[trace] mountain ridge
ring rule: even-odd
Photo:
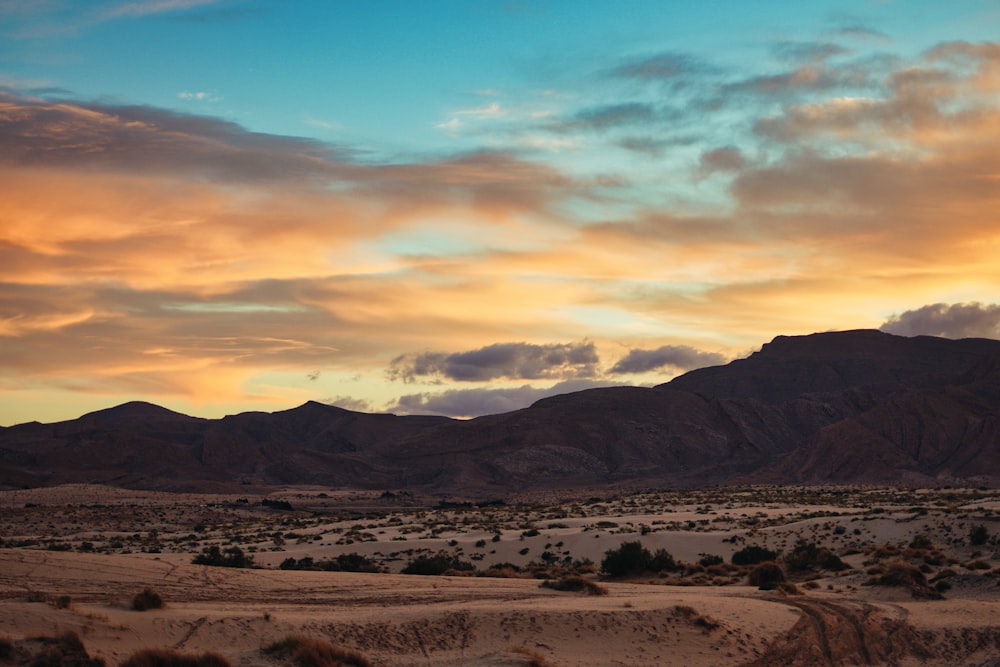
[[[443,417],[361,413],[312,401],[274,413],[246,412],[215,419],[192,417],[138,400],[54,424],[27,423],[0,429],[0,486],[11,487],[83,482],[165,489],[196,489],[209,484],[318,484],[339,487],[415,489],[436,493],[492,498],[530,489],[624,486],[700,486],[736,483],[801,483],[1000,484],[1000,341],[980,339],[907,338],[870,330],[777,337],[749,357],[725,365],[696,370],[655,387],[608,387],[548,397],[520,410],[465,421]]]

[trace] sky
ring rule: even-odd
[[[744,357],[776,336],[867,327],[902,335],[1000,337],[1000,6],[993,0],[681,1],[353,0],[0,0],[0,425],[66,419],[136,399],[201,417],[289,409],[312,399],[353,410],[469,417],[518,409],[546,396],[600,386],[660,384],[683,372]]]

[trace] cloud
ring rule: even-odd
[[[596,375],[599,361],[594,344],[586,341],[579,343],[538,345],[526,343],[498,343],[475,350],[457,353],[430,352],[411,355],[403,355],[393,359],[387,375],[392,379],[400,379],[410,382],[422,377],[438,377],[458,381],[485,381],[504,378],[509,379],[550,379],[589,378]]]
[[[375,410],[369,400],[355,398],[347,396],[339,396],[324,399],[320,402],[347,410],[358,412],[372,413]]]
[[[558,128],[564,130],[574,129],[603,130],[611,129],[622,126],[639,125],[646,125],[657,120],[658,112],[652,105],[635,102],[630,102],[583,109],[577,112],[573,118],[554,124]]]
[[[746,166],[747,162],[741,151],[738,148],[730,146],[707,151],[702,154],[700,160],[702,169],[707,172],[728,171],[737,171]]]
[[[906,336],[928,335],[956,339],[977,337],[984,338],[1000,339],[1000,304],[986,304],[973,302],[952,304],[939,303],[924,306],[920,308],[893,315],[879,328],[888,333]]]
[[[499,414],[525,408],[544,398],[582,390],[616,385],[611,382],[587,380],[568,380],[546,388],[538,388],[528,385],[512,388],[483,388],[450,390],[437,393],[420,393],[401,396],[387,411],[397,414],[441,415],[457,418],[469,418],[493,414]]]
[[[702,61],[689,54],[674,52],[665,52],[659,54],[637,59],[630,60],[619,65],[613,70],[613,74],[620,77],[642,80],[669,80],[693,74],[704,73],[712,68]]]
[[[218,3],[221,0],[144,0],[135,2],[129,2],[118,5],[105,11],[102,17],[106,20],[124,17],[137,17],[184,10]]]
[[[727,360],[726,356],[716,353],[704,352],[689,346],[677,345],[666,345],[655,349],[632,349],[611,368],[609,372],[617,374],[641,373],[666,367],[670,367],[685,371],[706,366],[723,365]]]
[[[222,97],[213,93],[202,91],[193,92],[185,90],[177,94],[177,98],[187,101],[210,102],[217,102],[222,101]]]
[[[817,62],[848,53],[847,49],[837,44],[828,42],[808,42],[784,41],[776,44],[773,48],[774,53],[780,58],[796,62]]]

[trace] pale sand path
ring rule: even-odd
[[[168,557],[79,554],[0,549],[0,632],[16,638],[74,629],[93,654],[104,656],[114,665],[139,647],[164,646],[190,651],[217,650],[238,664],[268,664],[256,649],[296,631],[359,648],[384,665],[486,665],[525,664],[509,650],[524,646],[547,656],[557,665],[736,665],[753,658],[769,639],[789,629],[799,613],[747,587],[701,589],[607,583],[609,596],[583,596],[540,589],[536,580],[468,578],[226,569],[190,565]],[[148,585],[158,591],[168,603],[167,609],[139,613],[127,609],[131,596]],[[45,603],[23,601],[28,589],[48,596],[69,595],[74,602],[70,610],[57,610]],[[676,606],[685,605],[721,624],[711,633],[675,611]]]

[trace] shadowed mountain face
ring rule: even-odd
[[[379,488],[408,488],[486,498],[528,489],[622,485],[697,486],[735,482],[804,483],[953,483],[1000,484],[1000,341],[977,339],[904,338],[875,331],[852,331],[777,338],[750,357],[722,366],[697,370],[654,388],[621,387],[589,390],[545,399],[526,409],[466,421],[358,413],[313,402],[277,413],[245,413],[214,420],[192,418],[146,403],[130,403],[57,424],[31,423],[0,429],[0,486],[13,487],[82,482],[169,489],[202,489],[221,484],[315,484]]]

